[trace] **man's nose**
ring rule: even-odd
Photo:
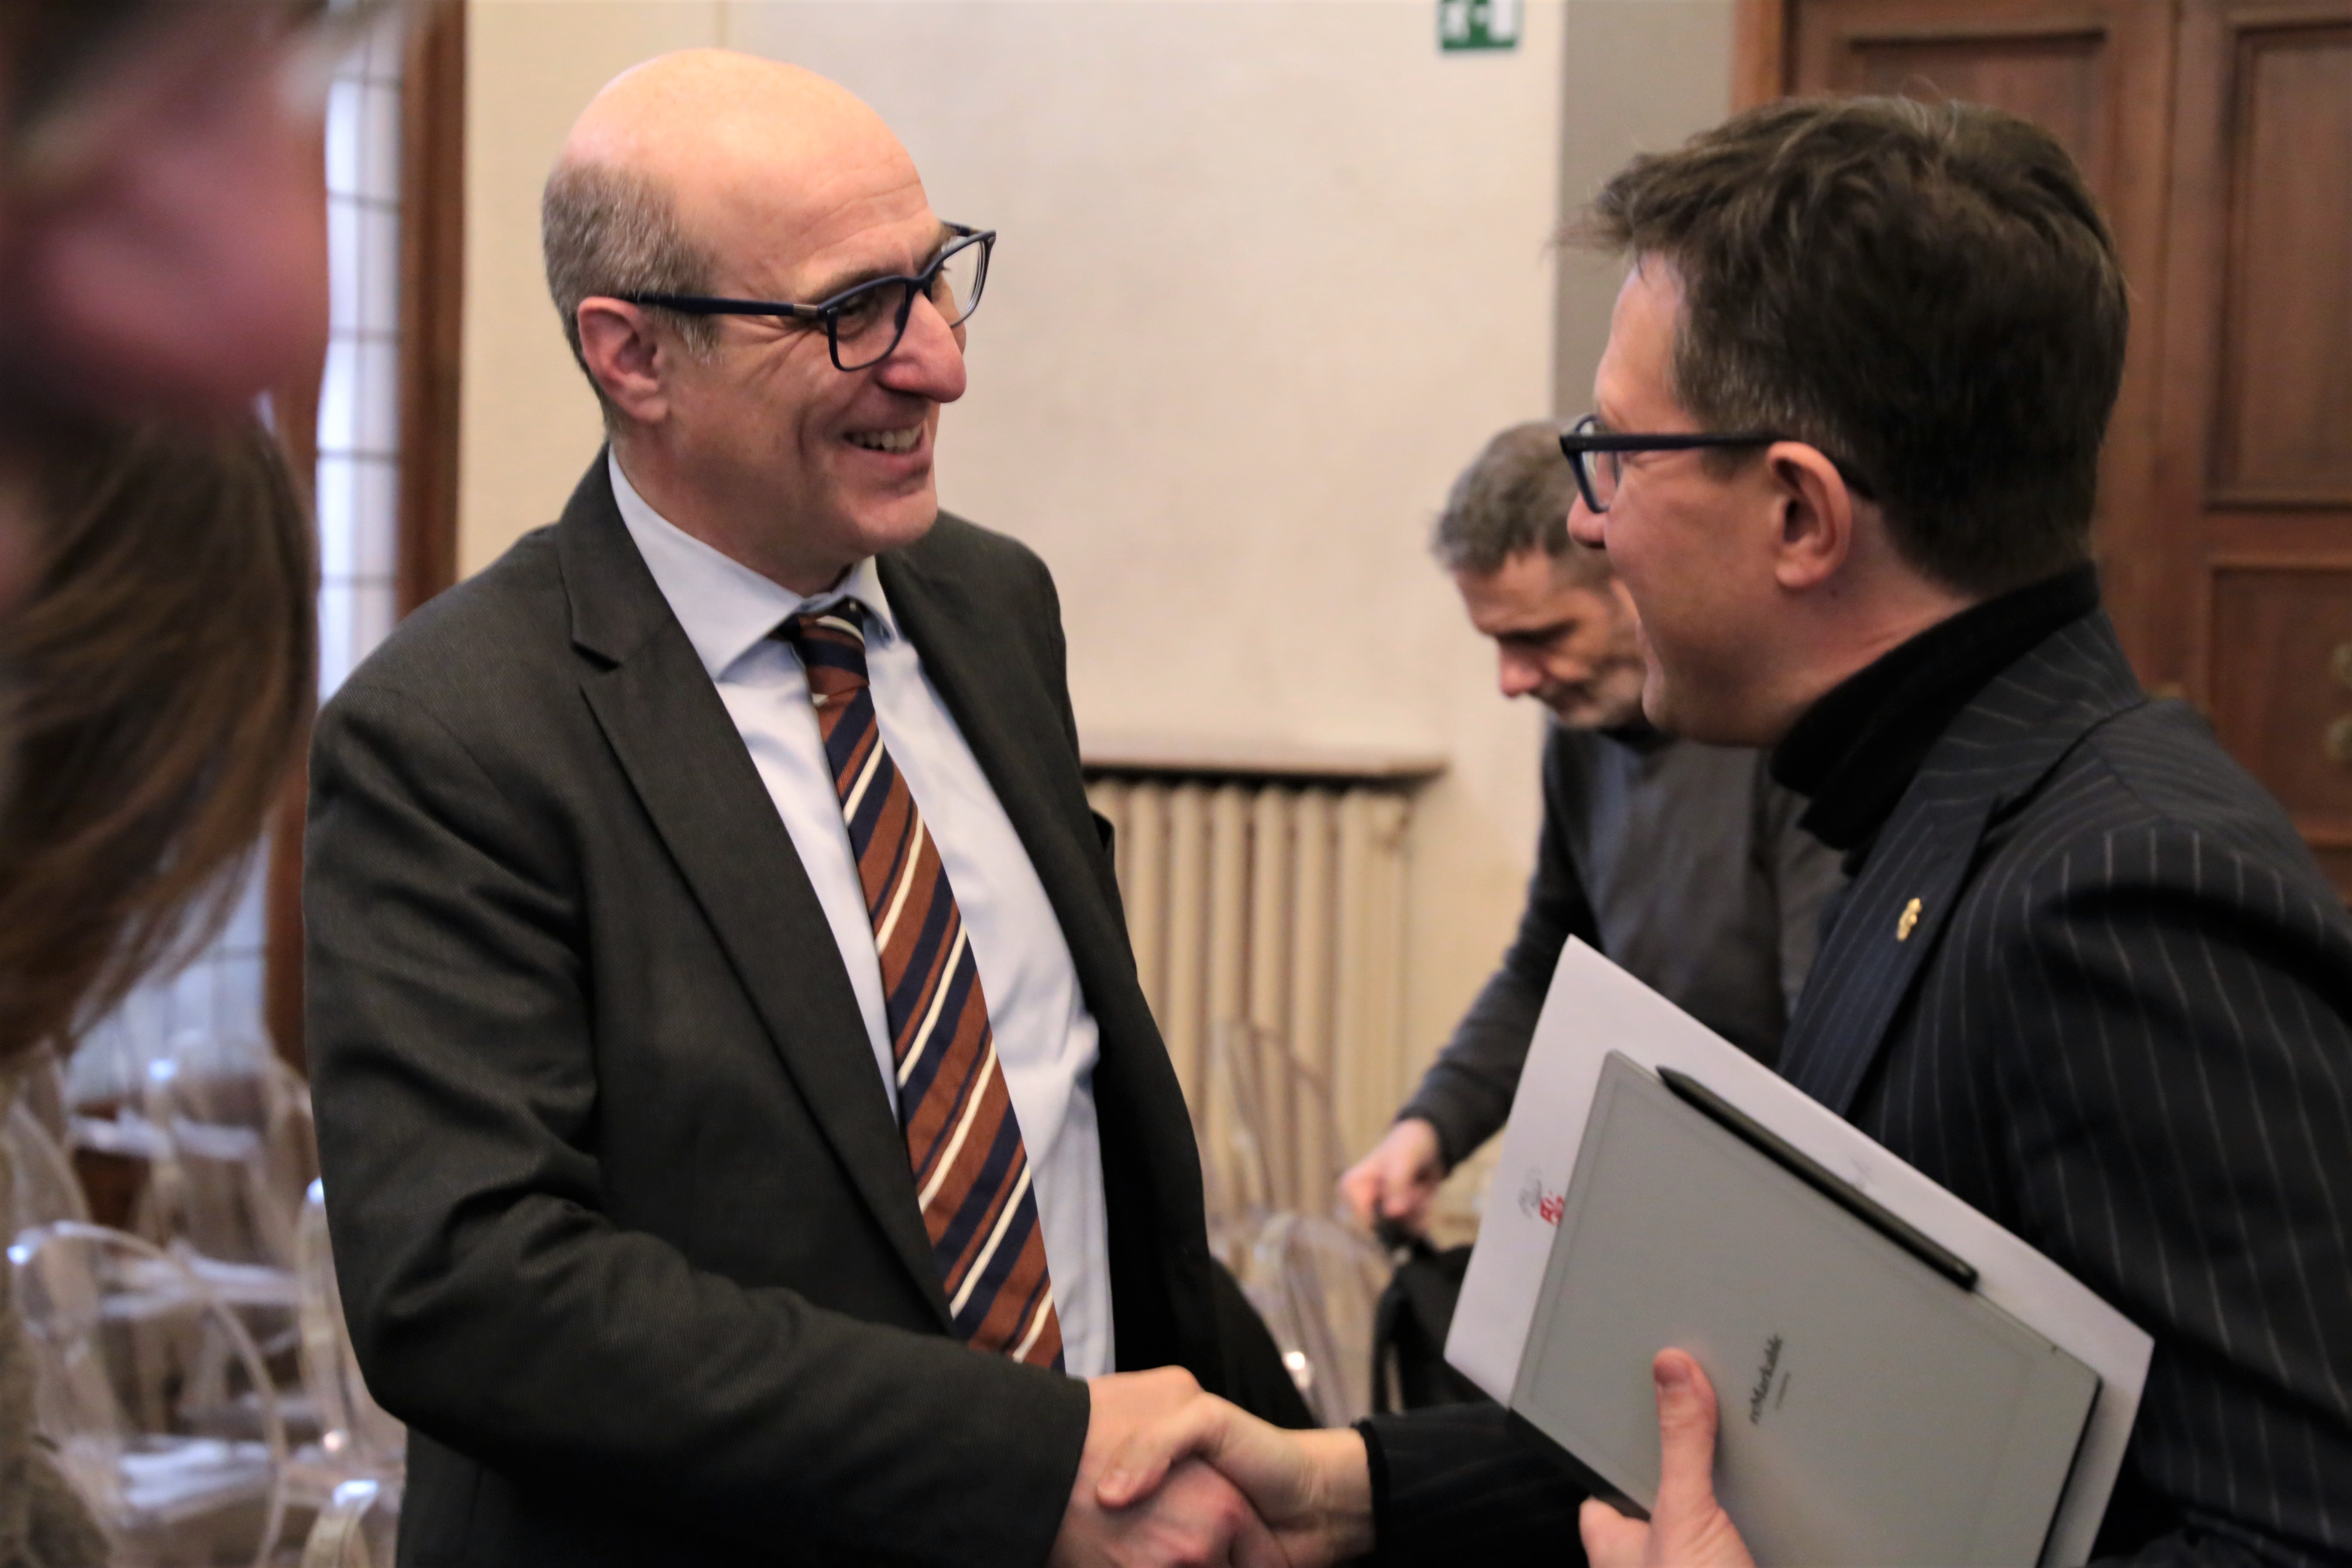
[[[961,329],[950,328],[927,294],[916,298],[901,341],[877,371],[881,384],[892,390],[920,396],[938,403],[950,403],[962,396],[967,385]]]
[[[1506,698],[1516,698],[1531,693],[1542,684],[1542,675],[1533,659],[1513,649],[1504,648],[1498,652],[1498,688]]]
[[[1605,515],[1591,511],[1579,496],[1570,505],[1567,521],[1569,532],[1579,544],[1594,549],[1605,549]]]

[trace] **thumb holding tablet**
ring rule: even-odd
[[[1660,1352],[1652,1364],[1659,1417],[1662,1461],[1657,1501],[1648,1522],[1630,1519],[1598,1498],[1584,1502],[1579,1527],[1591,1568],[1753,1568],[1753,1561],[1737,1530],[1713,1493],[1712,1471],[1718,1415],[1714,1390],[1696,1361],[1685,1352],[1670,1348]]]

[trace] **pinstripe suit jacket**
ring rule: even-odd
[[[1994,679],[1941,735],[1825,923],[1821,951],[1782,1048],[1783,1075],[2054,1259],[2156,1336],[2156,1356],[2102,1550],[2138,1550],[2152,1558],[2325,1560],[2352,1553],[2352,921],[2277,805],[2226,755],[2190,710],[2143,695],[2102,612],[2066,626]],[[1483,1487],[1526,1488],[1498,1451],[1492,1472],[1382,1432],[1399,1543],[1444,1515],[1461,1519]],[[1568,1518],[1557,1504],[1525,1508],[1528,1520]]]
[[[1785,1076],[2053,1258],[2156,1336],[2158,1347],[2129,1457],[2132,1493],[2168,1502],[2189,1525],[2313,1551],[2352,1552],[2352,923],[2279,807],[2220,748],[2189,710],[2143,696],[2102,613],[2064,627],[1988,685],[1937,742],[1837,910],[1783,1052]],[[1916,928],[1898,941],[1902,912],[1916,899]]]

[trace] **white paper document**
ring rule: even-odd
[[[2153,1345],[2149,1336],[2048,1259],[1584,944],[1572,939],[1560,958],[1521,1079],[1446,1347],[1447,1361],[1501,1402],[1510,1401],[1603,1061],[1613,1049],[1647,1069],[1675,1068],[1698,1079],[1780,1138],[1976,1268],[1983,1297],[2089,1367],[2100,1378],[2100,1392],[2041,1560],[2043,1568],[2068,1568],[2086,1561],[2136,1415]]]

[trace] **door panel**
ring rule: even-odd
[[[2314,505],[2352,509],[2352,25],[2330,27],[2251,29],[2238,33],[2231,63],[2239,107],[2232,124],[2231,217],[2220,415],[2215,434],[2213,500],[2217,503]]]
[[[1893,95],[1900,94],[1995,104],[2035,121],[2054,134],[2101,190],[2113,186],[2104,89],[2111,65],[2105,33],[2091,31],[2042,36],[1909,39],[1855,37],[1832,69],[1838,90]]]
[[[2352,571],[2290,568],[2225,568],[2213,574],[2212,700],[2218,731],[2226,745],[2266,781],[2313,840],[2352,846]]]

